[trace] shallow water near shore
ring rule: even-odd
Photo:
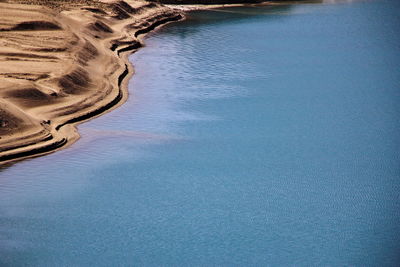
[[[169,25],[146,39],[147,47],[130,57],[137,71],[130,83],[130,99],[120,108],[79,126],[82,138],[69,148],[50,155],[21,162],[0,171],[0,266],[49,266],[200,265],[253,266],[317,265],[396,266],[400,261],[400,53],[400,4],[396,1],[383,0],[335,4],[310,4],[273,7],[241,8],[192,12],[188,21]]]

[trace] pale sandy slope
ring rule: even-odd
[[[181,14],[169,8],[152,3],[134,0],[120,1],[86,1],[42,0],[12,1],[0,2],[0,162],[5,163],[14,160],[50,152],[65,146],[79,137],[74,126],[77,123],[102,113],[123,102],[127,96],[126,79],[133,72],[126,58],[127,54],[142,45],[137,37],[153,29],[159,25],[182,18]]]

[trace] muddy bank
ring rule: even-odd
[[[127,80],[134,71],[127,59],[128,55],[142,46],[140,37],[159,26],[168,22],[180,20],[184,17],[179,11],[154,3],[133,0],[121,1],[95,1],[83,0],[77,1],[49,0],[19,1],[13,0],[0,3],[0,79],[0,162],[4,163],[19,159],[48,153],[72,143],[79,138],[75,125],[118,106],[127,98]]]

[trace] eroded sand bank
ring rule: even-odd
[[[24,1],[11,0],[0,3],[0,159],[0,164],[23,158],[39,155],[53,151],[72,143],[79,137],[75,127],[77,123],[93,117],[113,108],[124,102],[127,96],[127,78],[134,72],[127,59],[128,54],[142,46],[138,37],[165,23],[182,19],[182,14],[170,8],[153,3],[135,0],[115,1],[98,1],[36,0]]]

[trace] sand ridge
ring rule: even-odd
[[[140,0],[112,1],[102,1],[80,0],[76,1],[58,0],[11,0],[0,2],[0,157],[0,163],[5,163],[19,159],[48,153],[66,146],[79,138],[75,125],[113,108],[124,102],[127,96],[127,78],[134,72],[127,58],[128,54],[142,46],[139,36],[148,32],[160,25],[183,18],[182,12],[161,5]]]

